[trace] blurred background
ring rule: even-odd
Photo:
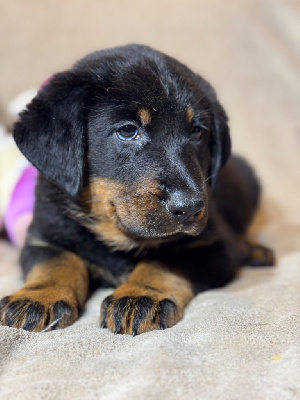
[[[300,44],[300,2],[296,0],[141,0],[0,0],[0,98],[1,108],[0,123],[5,124],[10,117],[6,115],[7,106],[15,96],[30,88],[38,88],[45,79],[55,72],[68,68],[79,58],[92,51],[133,42],[147,44],[180,60],[212,83],[229,116],[234,150],[249,159],[255,167],[264,187],[262,210],[254,225],[254,230],[264,242],[276,248],[279,254],[300,248]]]

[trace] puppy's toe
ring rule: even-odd
[[[251,242],[247,240],[240,240],[239,243],[240,249],[242,252],[244,260],[244,264],[255,267],[269,266],[273,266],[275,263],[275,257],[274,252],[270,249],[260,244]]]
[[[46,289],[36,290],[29,290],[24,288],[14,294],[3,298],[0,303],[0,320],[1,324],[11,327],[20,328],[30,331],[45,331],[63,328],[72,324],[78,317],[78,306],[76,300],[69,295],[64,296],[61,290],[57,290],[53,289],[52,291]]]

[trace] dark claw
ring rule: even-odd
[[[162,330],[166,329],[169,325],[168,326],[168,322],[170,318],[175,319],[177,315],[177,307],[175,303],[171,300],[169,299],[165,299],[161,301],[160,301],[159,305],[160,323],[159,325]]]
[[[111,296],[109,296],[104,299],[104,300],[101,307],[102,309],[102,321],[100,323],[100,327],[103,328],[107,328],[107,310],[113,299],[113,297]]]
[[[116,335],[120,333],[121,331],[121,329],[119,328],[115,330],[114,334]]]
[[[4,314],[4,310],[6,306],[9,302],[10,299],[9,296],[7,296],[3,298],[0,302],[0,324],[3,323],[4,323],[4,319],[5,315]]]
[[[9,302],[10,300],[9,296],[7,296],[3,298],[2,299],[0,302],[0,312],[2,311]]]
[[[100,327],[103,328],[107,328],[107,325],[105,320],[103,319],[100,324]]]
[[[138,299],[135,303],[136,307],[134,319],[132,327],[133,335],[133,337],[137,335],[140,328],[141,323],[146,320],[146,319],[150,313],[153,306],[153,300],[148,296],[143,296]]]
[[[26,320],[24,326],[23,324],[23,329],[25,330],[32,331],[43,317],[45,310],[44,306],[42,305],[38,302],[32,302],[29,306],[27,310]]]
[[[28,310],[28,306],[30,305],[30,300],[26,298],[27,299],[22,299],[16,300],[10,303],[7,308],[6,313],[6,325],[12,327],[19,323],[19,318],[24,314],[26,314]]]

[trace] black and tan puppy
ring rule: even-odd
[[[15,125],[14,138],[21,151],[40,172],[36,193],[34,216],[21,257],[26,283],[21,290],[1,300],[0,311],[1,324],[33,331],[63,328],[76,321],[94,283],[117,286],[113,294],[105,299],[101,307],[100,324],[113,332],[134,334],[170,327],[180,320],[187,304],[198,291],[223,285],[233,279],[239,267],[245,264],[272,264],[272,252],[259,246],[253,247],[239,239],[244,235],[258,204],[259,186],[251,169],[242,159],[230,157],[230,140],[226,115],[210,85],[206,81],[172,58],[144,46],[130,45],[92,54],[81,60],[70,70],[56,75],[41,90]]]

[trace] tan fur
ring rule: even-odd
[[[94,179],[87,188],[83,191],[81,198],[81,204],[86,209],[90,219],[80,221],[86,226],[108,245],[113,248],[119,250],[128,250],[135,248],[146,246],[147,240],[136,239],[126,233],[118,221],[118,217],[122,220],[126,220],[133,224],[139,224],[143,225],[146,223],[144,216],[149,214],[152,211],[156,211],[160,204],[158,197],[159,193],[156,182],[148,182],[146,178],[143,183],[139,184],[131,188],[107,179]],[[117,202],[118,214],[117,214],[114,202]]]
[[[85,188],[81,196],[81,203],[90,218],[84,221],[84,214],[81,222],[99,237],[99,238],[112,247],[116,249],[126,249],[134,247],[134,241],[123,233],[118,226],[116,213],[112,201],[124,191],[124,186],[120,184],[107,179],[93,179],[89,186]]]
[[[150,124],[151,122],[151,115],[149,111],[147,109],[143,108],[138,112],[138,115],[143,125],[146,126]]]
[[[192,121],[194,117],[194,110],[190,107],[188,107],[186,111],[187,111],[187,114],[188,122],[192,122]]]
[[[71,296],[73,295],[78,303],[78,304],[83,305],[87,297],[88,291],[88,276],[84,261],[79,257],[73,253],[67,252],[63,252],[58,258],[52,259],[37,265],[31,270],[27,277],[25,287],[26,288],[33,284],[46,284],[49,282],[55,285],[56,289],[60,290],[59,286],[62,286],[62,291],[68,290]],[[54,293],[53,296],[57,297]]]
[[[71,307],[72,313],[61,320],[58,324],[60,328],[70,325],[78,319],[78,307],[83,306],[88,294],[88,274],[83,260],[74,254],[65,251],[59,258],[52,259],[37,265],[31,270],[26,280],[26,284],[18,291],[9,297],[9,301],[2,313],[5,325],[5,312],[11,302],[18,301],[21,306],[23,301],[29,300],[27,306],[20,307],[15,319],[15,328],[23,328],[27,316],[27,312],[30,302],[37,302],[44,307],[44,314],[32,331],[40,331],[46,328],[46,324],[50,324],[54,321],[53,306],[57,301],[64,301]]]

